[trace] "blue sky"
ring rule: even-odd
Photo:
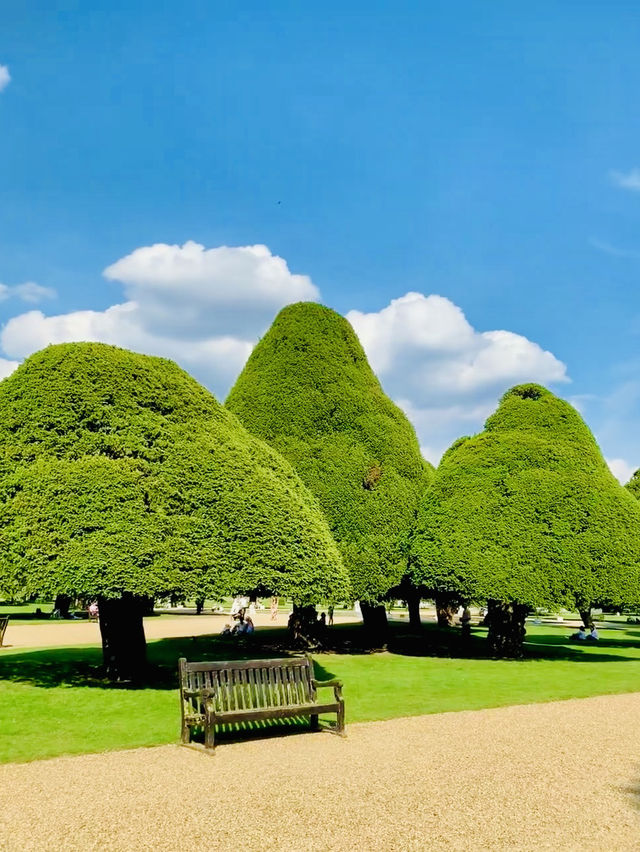
[[[0,38],[0,217],[0,304],[5,370],[45,343],[90,337],[172,356],[223,397],[255,340],[282,303],[314,297],[350,316],[386,389],[411,414],[426,452],[434,459],[455,436],[477,430],[505,387],[528,378],[541,381],[577,404],[621,476],[640,464],[640,231],[640,52],[640,16],[633,2],[506,3],[316,2],[28,2],[4,5]]]

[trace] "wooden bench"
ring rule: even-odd
[[[312,730],[318,730],[318,714],[337,713],[336,731],[343,735],[345,722],[342,683],[338,680],[317,681],[314,677],[313,663],[309,656],[266,660],[203,662],[188,662],[183,657],[179,661],[180,696],[182,718],[182,742],[187,745],[191,739],[191,728],[204,727],[205,748],[213,750],[215,743],[215,725],[309,716]],[[333,702],[319,702],[317,695],[317,689],[330,686],[334,691]]]
[[[4,635],[9,621],[9,616],[0,616],[0,647],[2,647]]]

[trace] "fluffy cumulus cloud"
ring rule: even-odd
[[[140,323],[148,332],[202,338],[215,334],[239,336],[245,339],[253,339],[262,332],[278,309],[291,302],[316,300],[320,295],[308,276],[292,274],[283,258],[273,255],[265,245],[208,248],[189,240],[183,246],[162,244],[139,248],[110,266],[103,272],[106,278],[124,283],[126,297],[137,305]]]
[[[11,79],[8,67],[4,65],[0,65],[0,92],[10,83]]]
[[[124,284],[125,300],[103,311],[83,310],[55,316],[45,316],[41,311],[33,310],[11,319],[2,330],[1,341],[4,352],[12,358],[22,358],[48,344],[81,340],[104,342],[174,359],[220,395],[224,395],[243,365],[257,338],[267,327],[280,307],[295,301],[318,299],[318,290],[307,276],[292,274],[283,259],[272,254],[265,245],[206,249],[193,241],[180,246],[161,244],[139,248],[106,268],[104,277]]]
[[[633,168],[627,172],[611,171],[611,179],[615,185],[623,189],[640,192],[640,168]]]
[[[494,409],[500,393],[516,383],[533,381],[545,384],[568,381],[566,366],[553,355],[525,337],[506,330],[477,331],[470,325],[461,309],[445,297],[410,292],[375,313],[349,312],[347,316],[360,338],[372,365],[387,391],[406,412],[415,425],[428,457],[435,463],[445,448],[459,435],[477,431],[488,414]]]
[[[125,294],[120,302],[103,311],[83,310],[48,316],[36,307],[7,321],[0,334],[5,359],[0,360],[0,378],[13,370],[19,360],[49,344],[73,341],[100,341],[147,353],[172,358],[223,398],[243,366],[257,338],[264,332],[279,309],[290,302],[319,299],[320,294],[308,276],[291,273],[286,262],[263,245],[207,248],[193,241],[181,245],[159,244],[138,248],[106,268],[105,277],[122,285]],[[415,425],[425,455],[434,463],[456,437],[478,431],[505,388],[523,381],[550,383],[567,381],[566,368],[554,355],[523,336],[504,330],[478,331],[471,326],[461,309],[445,297],[410,292],[373,314],[352,310],[348,316],[387,392],[402,406]],[[31,282],[11,287],[0,285],[0,299],[18,298],[33,303],[55,294]]]

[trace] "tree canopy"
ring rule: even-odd
[[[464,597],[477,600],[491,599],[531,606],[562,605],[584,609],[597,602],[619,603],[639,601],[640,531],[640,506],[612,475],[592,435],[576,409],[541,386],[529,384],[514,387],[504,395],[496,412],[487,420],[483,433],[456,441],[443,458],[422,504],[412,546],[412,567],[410,573],[416,583],[460,593]]]
[[[126,593],[135,596],[196,595],[219,596],[257,588],[304,602],[319,595],[334,600],[349,594],[348,577],[319,506],[290,465],[268,446],[250,434],[205,389],[172,362],[100,344],[82,343],[52,346],[32,356],[0,384],[0,590],[8,596],[63,593],[116,598]]]
[[[432,467],[422,458],[415,433],[403,412],[385,395],[349,322],[337,313],[316,303],[298,303],[284,308],[254,350],[225,403],[249,430],[268,442],[288,459],[320,502],[351,576],[354,596],[362,601],[375,603],[400,580],[406,568],[406,545],[421,495],[430,479]]]

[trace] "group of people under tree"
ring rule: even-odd
[[[599,635],[596,626],[592,623],[591,628],[580,625],[578,631],[570,636],[571,641],[599,641]]]
[[[226,624],[221,634],[223,637],[230,636],[240,637],[243,636],[248,636],[254,633],[255,627],[253,620],[250,615],[246,615],[246,609],[242,608],[231,615],[235,623],[233,626],[229,623]]]

